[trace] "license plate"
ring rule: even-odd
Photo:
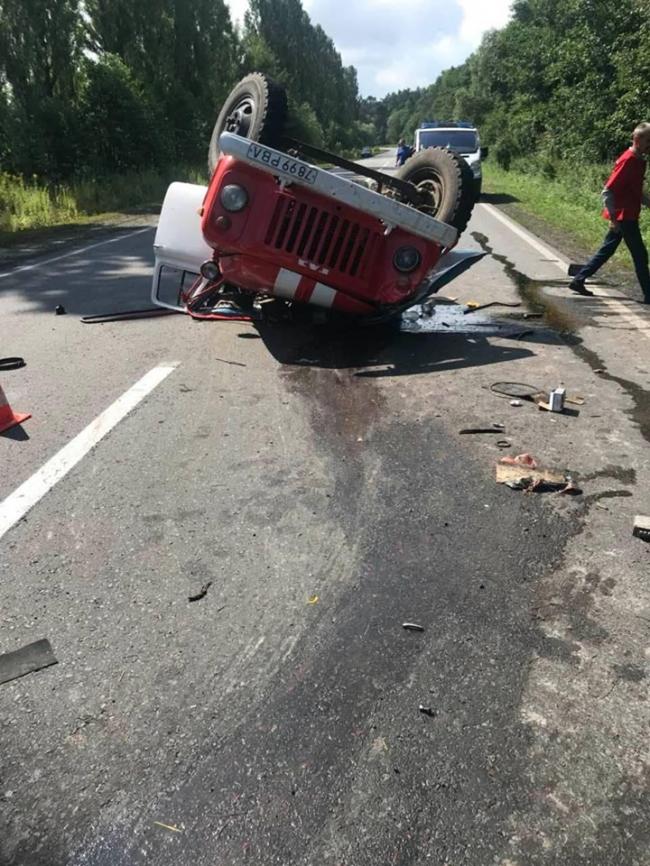
[[[314,184],[317,178],[318,170],[302,162],[293,159],[277,152],[268,149],[258,144],[251,144],[248,149],[248,158],[265,165],[269,166],[285,175],[291,176],[304,183]]]

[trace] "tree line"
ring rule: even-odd
[[[506,168],[518,161],[552,176],[558,164],[608,161],[628,143],[631,131],[639,121],[650,120],[650,5],[647,0],[514,0],[511,20],[502,30],[487,32],[479,48],[462,65],[446,70],[428,87],[391,94],[381,101],[364,101],[365,119],[375,123],[380,139],[395,141],[402,136],[412,140],[415,129],[426,119],[472,120],[480,129],[483,143],[489,144],[500,165]]]
[[[373,141],[374,129],[363,121],[355,68],[344,66],[334,44],[321,27],[314,25],[298,0],[252,0],[241,31],[234,27],[225,0],[0,0],[0,171],[47,180],[103,176],[146,168],[163,168],[176,163],[202,164],[211,130],[225,96],[240,77],[253,70],[266,72],[288,87],[295,130],[312,142],[344,151]]]

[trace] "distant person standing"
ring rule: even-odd
[[[410,156],[411,156],[413,151],[411,147],[405,143],[404,139],[400,139],[398,143],[396,158],[396,165],[399,166],[403,165]]]
[[[650,208],[650,199],[643,189],[646,166],[645,156],[650,150],[650,123],[641,123],[633,130],[632,145],[618,158],[602,193],[604,207],[603,216],[611,221],[609,229],[600,248],[569,284],[571,290],[583,295],[594,295],[585,286],[585,280],[597,272],[615,252],[623,239],[631,253],[638,281],[644,294],[644,304],[650,304],[650,273],[648,265],[648,254],[640,231],[639,220],[642,204]]]

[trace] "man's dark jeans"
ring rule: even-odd
[[[650,301],[650,273],[648,265],[648,254],[640,230],[638,220],[627,220],[618,222],[619,232],[609,229],[601,247],[575,277],[577,281],[582,281],[596,273],[615,252],[623,239],[631,254],[639,283],[642,289],[646,301]]]

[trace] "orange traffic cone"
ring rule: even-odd
[[[20,424],[31,417],[31,414],[21,413],[17,413],[13,411],[1,386],[0,387],[0,434],[11,428]]]

